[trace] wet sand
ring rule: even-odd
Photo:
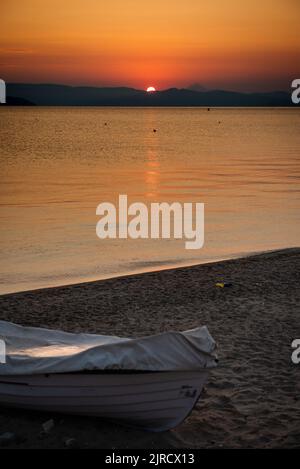
[[[209,381],[196,407],[188,419],[174,430],[160,434],[145,433],[97,419],[6,409],[0,409],[0,433],[13,432],[17,438],[10,447],[23,448],[64,448],[66,438],[75,438],[77,447],[86,448],[267,448],[300,448],[300,365],[291,363],[292,340],[300,337],[300,248],[295,248],[210,264],[136,275],[115,279],[7,295],[0,297],[0,319],[12,321],[19,324],[60,329],[75,332],[81,331],[128,336],[140,336],[168,330],[183,330],[206,324],[218,345],[219,367],[212,371]],[[42,431],[42,423],[54,418],[54,427],[46,436]],[[233,284],[227,288],[218,288],[215,284],[224,281]]]

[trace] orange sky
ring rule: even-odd
[[[299,32],[300,0],[72,0],[1,0],[0,61],[0,77],[9,82],[37,82],[115,86],[120,85],[142,88],[152,85],[159,89],[176,86],[181,87],[197,83],[209,88],[220,88],[241,90],[288,89],[292,79],[300,77],[300,37]]]

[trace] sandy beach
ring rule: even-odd
[[[167,270],[69,286],[18,293],[0,297],[0,319],[26,325],[59,329],[75,332],[81,331],[126,336],[140,336],[168,330],[183,330],[206,324],[218,345],[219,367],[212,372],[202,397],[188,419],[174,430],[161,434],[146,433],[126,428],[98,419],[1,409],[0,414],[0,433],[13,432],[17,437],[10,447],[25,448],[64,448],[66,439],[74,438],[79,448],[279,448],[300,448],[300,366],[291,363],[292,340],[300,337],[300,249],[295,248],[210,264]],[[42,423],[54,418],[54,427],[46,436],[42,431]],[[229,288],[216,288],[216,282],[230,282]]]

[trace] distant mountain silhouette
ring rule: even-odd
[[[188,90],[204,92],[207,91],[207,88],[206,88],[202,85],[199,83],[194,83],[187,87]]]
[[[199,91],[188,89],[181,89],[173,88],[153,93],[147,93],[146,91],[123,87],[107,87],[103,88],[93,87],[75,87],[62,85],[48,84],[7,84],[7,93],[10,97],[22,99],[38,105],[59,106],[203,106],[207,107],[218,106],[293,106],[291,99],[290,94],[282,91],[278,91],[263,93],[243,93],[219,90],[203,91]]]
[[[7,96],[6,99],[6,105],[15,106],[31,106],[35,105],[30,101],[24,98],[17,97],[11,96]]]

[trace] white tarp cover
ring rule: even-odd
[[[6,344],[6,363],[0,364],[0,375],[27,375],[47,373],[56,373],[77,372],[87,370],[132,370],[157,371],[196,370],[216,366],[215,355],[215,343],[205,326],[182,332],[167,332],[151,336],[133,339],[81,333],[76,334],[53,330],[29,327],[25,327],[0,320],[0,337]]]

